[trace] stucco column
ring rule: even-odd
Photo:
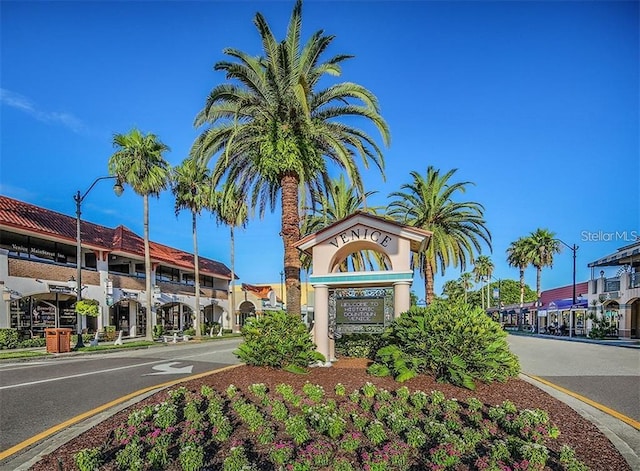
[[[410,307],[410,288],[411,282],[407,281],[401,281],[393,283],[394,291],[394,318],[400,317],[400,314],[407,311]]]
[[[324,366],[331,366],[330,360],[331,358],[329,332],[328,305],[328,286],[323,284],[314,285],[315,296],[314,317],[314,342],[317,347],[317,351],[324,355],[326,361]]]

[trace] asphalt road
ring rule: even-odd
[[[640,422],[640,349],[637,349],[526,336],[509,335],[508,340],[511,350],[519,356],[523,373],[536,376],[581,395],[635,420]]]
[[[238,363],[237,359],[232,353],[241,339],[229,339],[210,342],[169,345],[140,350],[132,350],[110,353],[62,357],[48,360],[7,363],[0,363],[0,452],[5,450],[67,420],[136,391],[183,377]]]

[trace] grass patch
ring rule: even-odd
[[[128,342],[121,345],[106,344],[102,345],[92,346],[87,346],[76,349],[75,351],[82,352],[106,351],[111,350],[117,350],[131,348],[147,347],[155,345],[155,342],[147,341],[136,341],[132,342]]]
[[[31,358],[34,357],[43,357],[49,355],[45,352],[29,350],[17,351],[10,351],[2,350],[0,353],[0,360],[7,359]]]

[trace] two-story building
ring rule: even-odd
[[[0,290],[3,296],[0,306],[0,327],[18,328],[23,335],[41,336],[47,327],[63,327],[78,328],[74,306],[77,289],[81,289],[82,299],[93,299],[99,302],[100,312],[97,318],[81,318],[82,327],[90,332],[111,326],[127,335],[136,336],[145,335],[147,311],[155,311],[151,325],[162,325],[169,329],[184,329],[193,325],[195,314],[199,309],[203,323],[222,323],[224,328],[233,328],[233,322],[228,297],[231,273],[225,264],[199,256],[200,292],[200,306],[195,305],[195,293],[194,258],[192,254],[155,242],[150,242],[150,253],[152,265],[153,309],[146,305],[145,286],[144,240],[125,227],[110,228],[85,221],[81,222],[81,287],[76,284],[77,262],[76,218],[4,196],[0,195]]]
[[[611,324],[617,325],[618,337],[629,338],[640,338],[640,240],[622,247],[615,252],[588,264],[591,269],[591,278],[588,291],[588,303],[590,312],[594,313],[599,317],[608,319]]]

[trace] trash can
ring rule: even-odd
[[[71,351],[71,337],[72,329],[66,328],[46,328],[45,332],[47,353],[63,353]]]

